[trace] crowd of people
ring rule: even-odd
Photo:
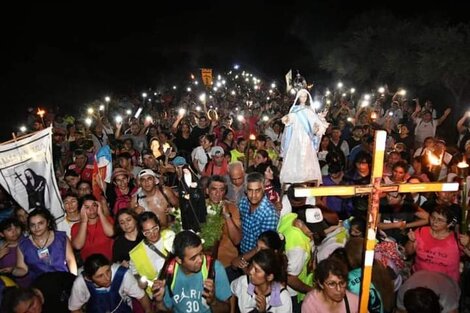
[[[437,107],[444,112],[439,117],[431,101],[408,100],[400,90],[395,93],[385,90],[368,103],[337,93],[321,98],[322,106],[318,107],[307,89],[298,88],[295,93],[282,93],[276,88],[260,85],[249,93],[239,85],[236,92],[216,92],[202,99],[189,90],[180,97],[170,94],[158,95],[158,105],[149,101],[116,99],[97,104],[89,112],[88,123],[62,112],[50,112],[40,118],[31,111],[29,123],[35,132],[51,124],[54,166],[65,212],[64,219],[56,219],[46,207],[20,208],[4,189],[0,194],[2,217],[0,224],[0,288],[2,312],[359,312],[359,297],[367,222],[368,196],[299,197],[294,190],[300,187],[370,184],[375,129],[385,130],[387,134],[383,179],[384,184],[461,181],[456,164],[470,159],[470,115],[464,114],[457,124],[459,139],[454,141],[436,137],[436,130],[450,114],[450,109]],[[459,312],[468,302],[470,240],[462,220],[462,200],[458,192],[443,191],[434,193],[382,193],[368,311],[374,313],[401,312]],[[97,194],[93,184],[93,162],[96,152],[107,146],[111,148],[113,168],[111,182]]]

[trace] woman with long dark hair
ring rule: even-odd
[[[122,263],[120,264],[128,268],[129,264],[128,263],[130,259],[129,252],[144,238],[142,234],[139,229],[138,215],[135,211],[127,208],[119,211],[118,212],[115,218],[115,224],[114,226],[116,235],[113,246],[113,262]]]
[[[18,254],[16,266],[11,273],[14,276],[21,277],[29,274],[32,281],[43,272],[67,271],[73,274],[77,275],[77,266],[71,243],[65,232],[60,231],[56,231],[56,224],[52,215],[48,210],[42,209],[36,209],[29,214],[28,221],[29,237],[23,238],[18,245]]]
[[[251,265],[247,275],[244,275],[238,278],[231,283],[231,289],[234,296],[233,301],[233,305],[236,302],[241,313],[256,312],[267,312],[278,313],[283,312],[288,313],[292,312],[292,302],[289,293],[285,287],[287,279],[287,275],[284,264],[285,260],[281,255],[277,254],[271,249],[264,249],[256,253],[251,260]]]
[[[223,132],[221,140],[218,144],[220,146],[224,149],[225,152],[230,152],[234,147],[234,142],[235,144],[234,137],[234,131],[231,129],[228,128],[223,131]]]

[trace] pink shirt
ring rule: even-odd
[[[316,289],[312,290],[314,291],[309,292],[306,296],[303,301],[302,307],[301,309],[302,313],[321,313],[330,312],[327,306],[322,299],[321,292]],[[359,297],[346,290],[346,295],[348,299],[350,311],[351,313],[355,313],[359,312]],[[346,305],[343,299],[340,306],[338,311],[335,311],[335,313],[346,313]]]
[[[431,271],[444,273],[458,283],[460,280],[459,268],[460,256],[459,248],[457,242],[453,233],[450,233],[445,239],[435,239],[431,234],[431,228],[428,226],[421,228],[415,232],[416,242],[416,254],[415,263],[413,267],[414,271],[426,270]]]

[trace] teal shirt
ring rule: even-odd
[[[380,294],[373,284],[371,282],[371,286],[370,291],[368,309],[369,313],[384,313],[382,301]],[[348,273],[348,290],[352,293],[359,295],[360,291],[362,275],[362,271],[361,267],[356,269],[352,270]]]
[[[193,313],[200,312],[211,312],[211,310],[202,296],[203,290],[203,278],[201,272],[187,275],[179,268],[177,274],[173,292],[173,297],[170,297],[167,285],[166,288],[164,298],[164,304],[166,308],[171,309],[175,312],[189,312]],[[215,296],[218,301],[227,301],[231,295],[230,285],[224,268],[220,262],[216,260],[215,263]]]

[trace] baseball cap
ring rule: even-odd
[[[129,177],[129,171],[125,170],[127,169],[121,168],[115,168],[113,171],[112,176],[112,180],[114,180],[117,176],[121,175],[125,175],[125,176]]]
[[[140,179],[144,177],[145,176],[152,176],[156,178],[157,179],[157,183],[159,182],[158,177],[158,176],[153,170],[149,169],[144,169],[139,172],[138,177]]]
[[[307,227],[313,232],[316,233],[321,232],[328,227],[328,226],[325,221],[324,221],[322,212],[320,208],[316,207],[311,207],[313,208],[308,208],[300,210],[297,213],[297,218],[304,222]]]
[[[184,157],[180,156],[178,156],[174,158],[171,162],[174,166],[182,166],[186,164],[187,164],[187,163]]]
[[[213,146],[210,152],[211,157],[212,156],[219,156],[224,155],[224,151],[222,147],[218,146]]]

